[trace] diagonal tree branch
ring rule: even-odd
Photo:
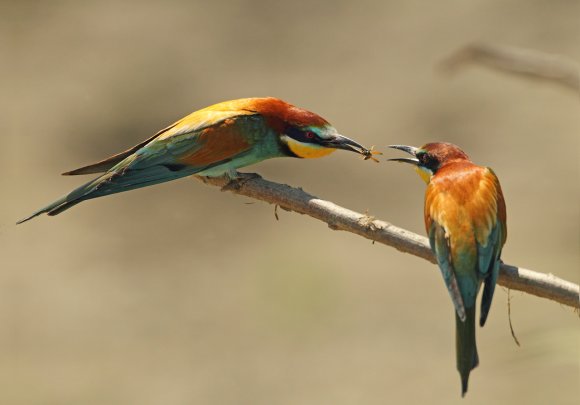
[[[429,246],[427,238],[364,214],[358,213],[321,199],[305,192],[301,189],[269,181],[257,176],[249,178],[247,174],[241,180],[231,182],[226,178],[195,177],[205,183],[220,187],[225,191],[230,191],[234,193],[277,205],[286,210],[304,214],[327,223],[331,229],[347,231],[377,242],[393,247],[403,252],[412,254],[434,263],[435,259]],[[503,264],[501,268],[498,283],[502,286],[552,300],[580,310],[580,286],[559,278],[551,274],[545,274],[509,265]]]
[[[464,46],[442,61],[439,66],[442,71],[449,73],[454,73],[470,65],[482,65],[501,72],[505,72],[535,80],[539,80],[554,83],[580,94],[580,65],[573,60],[560,56],[529,49],[482,43],[474,43]]]

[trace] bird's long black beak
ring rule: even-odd
[[[323,142],[322,145],[330,148],[341,149],[358,153],[365,156],[369,154],[369,150],[355,141],[351,139],[341,135],[336,134],[333,138]]]
[[[388,159],[388,161],[393,161],[407,163],[415,165],[419,165],[419,160],[415,157],[417,153],[420,149],[412,146],[400,145],[389,145],[389,148],[397,149],[405,152],[413,156],[415,158],[396,158]]]

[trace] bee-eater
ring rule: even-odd
[[[129,149],[101,161],[63,174],[74,175],[105,172],[95,179],[83,185],[56,201],[17,223],[22,223],[44,213],[56,215],[83,201],[156,184],[191,175],[210,176],[227,176],[234,180],[239,174],[235,170],[270,158],[281,157],[315,158],[327,155],[338,149],[353,151],[362,154],[367,160],[374,153],[352,140],[339,134],[326,120],[316,114],[297,107],[276,98],[246,98],[219,103],[194,112],[161,130],[148,139]]]
[[[507,237],[506,210],[504,199],[498,178],[490,168],[475,165],[461,149],[450,143],[429,143],[420,148],[401,145],[389,146],[411,154],[414,158],[399,158],[390,160],[413,164],[421,177],[427,184],[424,209],[424,218],[431,248],[434,253],[455,308],[456,330],[456,348],[457,368],[461,377],[462,397],[467,392],[470,371],[479,364],[475,335],[475,316],[476,298],[482,282],[484,286],[481,302],[480,325],[484,327],[490,308],[501,262],[500,256]]]

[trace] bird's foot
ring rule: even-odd
[[[235,177],[230,173],[227,174],[226,177],[229,178],[229,182],[220,189],[223,191],[235,191],[239,190],[249,181],[256,179],[260,179],[262,178],[259,174],[255,173],[243,173],[235,172]]]

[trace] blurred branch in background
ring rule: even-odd
[[[471,64],[480,64],[502,72],[506,72],[532,79],[548,81],[562,86],[580,94],[580,65],[574,61],[557,55],[548,54],[534,50],[480,43],[464,46],[442,61],[439,68],[446,73],[455,73]]]
[[[331,229],[347,231],[377,242],[393,247],[403,252],[409,253],[435,263],[435,258],[429,246],[427,238],[364,214],[352,211],[304,192],[302,189],[272,182],[257,176],[253,178],[243,178],[239,181],[230,183],[227,178],[217,178],[195,177],[205,183],[220,187],[224,190],[231,191],[237,194],[274,204],[285,210],[304,214],[327,223]],[[510,265],[503,264],[500,271],[499,284],[510,289],[522,291],[530,294],[549,299],[580,310],[580,286],[549,274],[540,273]]]

